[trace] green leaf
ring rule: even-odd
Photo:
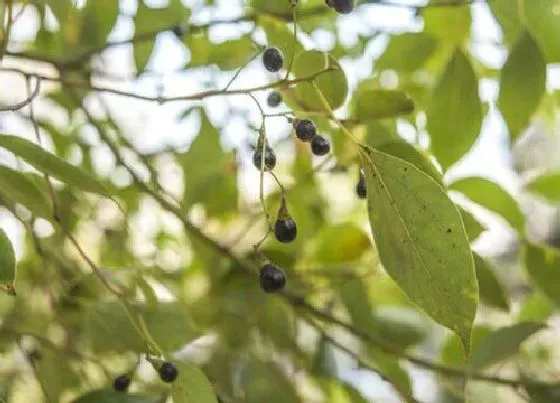
[[[371,89],[357,92],[355,96],[355,117],[361,121],[390,117],[394,117],[399,115],[412,113],[414,109],[414,103],[405,92],[396,90]]]
[[[285,68],[289,66],[290,61],[294,54],[294,35],[284,20],[275,17],[271,15],[263,14],[258,14],[258,25],[262,27],[267,37],[267,42],[268,46],[279,48],[283,54],[284,58]],[[303,47],[298,41],[295,44],[295,55],[305,50]]]
[[[174,403],[217,403],[218,401],[212,385],[204,373],[194,364],[186,362],[175,362],[179,374],[177,379],[172,385],[171,393]]]
[[[549,298],[539,291],[535,291],[523,301],[517,317],[518,322],[529,321],[536,321],[545,322],[554,312],[554,306]]]
[[[367,250],[371,249],[371,243],[366,233],[361,229],[355,225],[349,224],[338,224],[333,226],[327,227],[318,235],[316,248],[316,252],[314,256],[317,261],[321,263],[334,264],[358,260]]]
[[[104,1],[88,0],[82,12],[81,39],[83,44],[92,45],[97,45],[105,43],[117,20],[119,12],[119,1]]]
[[[485,227],[475,219],[473,215],[460,206],[457,206],[461,214],[462,218],[469,240],[472,242],[477,239],[480,234],[485,230]]]
[[[318,86],[330,107],[336,109],[343,105],[348,93],[348,85],[345,74],[338,62],[331,56],[327,53],[316,51],[305,51],[298,54],[295,59],[293,69],[296,78],[305,78],[321,73],[313,82]],[[294,96],[299,104],[309,110],[318,110],[323,111],[322,102],[311,82],[299,82],[293,91]],[[323,72],[327,69],[335,69],[331,71]]]
[[[511,46],[517,39],[520,34],[523,30],[523,25],[520,20],[519,15],[520,17],[518,6],[521,3],[517,0],[492,0],[488,5],[499,24],[502,29],[505,43]],[[535,7],[537,3],[532,2],[531,7]]]
[[[182,5],[181,0],[170,0],[169,5],[162,8],[149,8],[143,0],[138,2],[138,8],[134,18],[135,30],[135,37],[143,36],[148,36],[148,40],[137,40],[133,42],[133,48],[134,58],[137,74],[141,74],[146,69],[156,41],[157,33],[166,29],[171,29],[188,18],[189,14],[188,10]],[[153,35],[148,34],[153,33]]]
[[[527,271],[533,283],[558,306],[560,306],[560,295],[558,292],[560,285],[560,250],[537,244],[526,243],[523,250],[524,256],[524,260]]]
[[[411,73],[421,68],[430,56],[433,54],[437,47],[437,40],[431,35],[422,31],[421,33],[407,33],[391,36],[389,43],[385,51],[375,63],[374,68],[378,70],[385,70],[390,69],[405,73]]]
[[[545,324],[534,322],[523,322],[499,329],[487,335],[480,343],[479,347],[474,352],[470,364],[470,368],[474,370],[479,370],[504,360],[516,354],[521,344],[528,338],[545,327]]]
[[[473,202],[478,204],[504,218],[511,226],[511,227],[523,235],[525,226],[525,219],[521,210],[514,198],[497,184],[481,177],[469,177],[453,182],[448,189],[462,193]]]
[[[510,52],[507,60],[502,69],[500,81],[500,89],[498,99],[498,106],[508,127],[511,140],[515,140],[529,124],[532,117],[539,107],[542,98],[546,91],[546,62],[540,48],[529,33],[525,32],[520,37]]]
[[[100,389],[88,393],[72,401],[72,403],[156,403],[160,401],[158,398],[153,398],[136,394],[117,392],[111,389]]]
[[[319,339],[316,350],[314,354],[311,366],[311,372],[318,375],[329,377],[335,379],[337,378],[338,368],[337,361],[334,355],[333,347],[331,345],[322,333]]]
[[[469,356],[471,330],[478,302],[478,288],[475,276],[474,264],[468,240],[459,212],[442,187],[430,177],[405,161],[371,149],[364,148],[364,162],[368,192],[368,203],[369,219],[382,263],[389,274],[416,304],[437,322],[451,329],[459,335],[465,347],[465,354]]]
[[[424,20],[424,32],[431,34],[436,37],[441,41],[453,44],[463,44],[469,35],[471,27],[472,19],[470,7],[425,7],[421,10],[421,14]],[[436,3],[438,0],[431,0],[430,2]]]
[[[228,213],[236,210],[238,194],[234,154],[224,152],[220,143],[220,134],[212,124],[204,111],[200,109],[200,117],[201,121],[199,134],[192,143],[188,151],[177,156],[182,167],[185,181],[184,203],[188,209],[196,203],[202,203],[206,209],[207,214],[211,217],[222,217]]]
[[[72,362],[69,356],[61,351],[48,348],[40,350],[41,358],[36,362],[35,367],[36,375],[45,391],[46,396],[46,401],[59,402],[61,396],[64,391],[70,388],[75,387],[79,384],[80,379],[72,367]],[[64,377],[59,375],[64,373]]]
[[[478,80],[470,62],[461,49],[456,49],[448,63],[442,77],[434,90],[426,112],[427,116],[427,129],[430,134],[432,152],[445,170],[468,152],[475,142],[481,130],[483,114],[478,88]]]
[[[13,203],[19,203],[26,207],[34,216],[50,220],[53,218],[53,214],[52,203],[47,197],[45,193],[38,189],[32,181],[24,174],[4,166],[0,166],[0,195],[3,199],[8,200]]]
[[[509,310],[509,305],[505,289],[499,281],[489,263],[475,252],[473,255],[475,264],[476,274],[478,280],[480,297],[481,302],[493,307],[504,310]]]
[[[558,46],[558,39],[560,36],[560,15],[557,8],[558,4],[557,0],[540,0],[537,2],[530,0],[524,0],[524,11],[528,26],[530,31],[538,42],[546,57],[549,63],[555,63],[560,62],[560,50]]]
[[[9,135],[0,135],[0,146],[11,152],[15,155],[21,158],[41,172],[49,175],[65,183],[78,189],[107,196],[108,192],[104,185],[95,178],[86,173],[79,168],[70,164],[33,143],[20,137]]]
[[[11,242],[2,228],[0,228],[0,285],[2,285],[2,290],[11,295],[15,295],[16,260],[14,251]]]
[[[540,176],[534,179],[526,185],[527,189],[531,192],[534,193],[552,203],[560,203],[560,173],[549,173]]]
[[[440,352],[439,361],[444,364],[460,369],[464,369],[468,366],[468,361],[465,357],[461,346],[461,342],[458,336],[454,334],[450,334],[444,342]],[[491,329],[486,327],[477,325],[478,326],[473,327],[472,336],[472,348],[473,354],[479,347],[482,341],[491,333]]]
[[[293,385],[283,372],[273,362],[262,362],[252,358],[246,365],[241,375],[241,385],[244,391],[244,397],[243,401],[246,403],[298,403],[300,402]]]

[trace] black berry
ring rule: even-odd
[[[271,91],[273,92],[270,92],[267,98],[267,103],[269,107],[274,108],[278,106],[282,101],[282,98],[279,92],[275,91]]]
[[[113,384],[113,388],[115,391],[122,392],[126,392],[129,386],[131,381],[128,375],[121,375],[114,379]]]
[[[330,141],[326,138],[322,136],[318,135],[317,135],[315,136],[314,136],[311,142],[311,149],[313,154],[317,156],[323,156],[329,153],[331,148]]]
[[[350,13],[353,9],[355,5],[355,0],[325,0],[326,5],[330,7],[335,9],[338,12],[342,14],[346,14]]]
[[[274,152],[271,148],[267,146],[265,151],[264,162],[264,168],[269,171],[273,170],[276,164],[276,156]],[[253,163],[255,167],[259,170],[261,169],[262,149],[258,148],[253,155]]]
[[[291,218],[287,218],[289,219],[283,220],[278,219],[275,224],[275,229],[274,231],[276,239],[280,242],[285,243],[289,243],[296,239],[297,233],[297,227],[295,221]]]
[[[266,69],[271,72],[278,72],[282,68],[283,64],[283,56],[281,52],[278,48],[268,48],[264,51],[263,56],[263,63]]]
[[[359,178],[358,182],[356,186],[356,193],[360,199],[366,199],[367,197],[367,189],[366,185],[365,178],[362,172],[360,172]]]
[[[181,39],[184,33],[184,30],[182,26],[181,25],[177,25],[172,28],[173,35],[174,34],[177,38]]]
[[[286,278],[284,273],[281,269],[276,266],[272,264],[265,264],[260,270],[259,275],[259,279],[261,287],[264,291],[268,293],[272,293],[277,292],[284,288],[286,282]]]
[[[300,120],[296,120],[294,124],[296,135],[296,137],[302,141],[307,142],[312,140],[316,135],[316,127],[313,121],[306,119],[302,119]]]
[[[179,372],[177,368],[175,367],[173,363],[169,362],[164,362],[160,368],[159,371],[159,375],[162,381],[169,383],[173,382],[177,377]]]

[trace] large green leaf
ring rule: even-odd
[[[459,212],[442,187],[430,177],[405,161],[365,147],[363,161],[368,189],[368,207],[370,222],[382,263],[389,274],[418,306],[425,310],[435,321],[451,329],[461,337],[468,357],[470,350],[471,330],[478,302],[478,288],[475,276],[474,264],[468,240]]]
[[[526,243],[524,249],[524,260],[527,271],[534,284],[558,306],[560,306],[560,293],[558,292],[560,285],[560,250],[543,245],[539,245]]]
[[[8,200],[14,203],[19,203],[26,207],[34,216],[51,220],[53,216],[52,202],[47,197],[45,193],[38,189],[32,181],[24,174],[4,166],[0,166],[0,195],[4,200]]]
[[[476,253],[473,253],[477,278],[479,285],[480,298],[481,302],[493,307],[504,310],[509,310],[509,306],[506,291],[502,285],[488,262]]]
[[[171,391],[174,403],[217,403],[218,401],[212,385],[204,373],[194,364],[186,362],[174,362],[179,372],[178,378],[173,383]]]
[[[97,45],[105,43],[109,34],[115,25],[119,14],[119,1],[104,1],[88,0],[82,12],[81,39],[83,44],[92,45]]]
[[[451,190],[457,191],[463,194],[472,201],[499,215],[507,221],[511,227],[521,234],[524,234],[525,220],[522,212],[514,198],[497,184],[481,177],[469,177],[453,182],[448,188]]]
[[[15,290],[14,285],[16,273],[16,260],[14,251],[11,242],[2,228],[0,228],[0,284],[3,290],[12,295],[15,295]]]
[[[355,117],[361,121],[391,117],[393,117],[404,114],[410,114],[414,109],[414,102],[405,92],[396,90],[372,89],[357,92],[354,99],[355,103]]]
[[[458,48],[452,56],[439,82],[433,92],[431,100],[427,108],[427,129],[430,134],[432,151],[445,170],[468,152],[475,142],[481,130],[483,113],[478,91],[478,81],[471,64],[463,52]]]
[[[443,42],[448,42],[452,44],[462,44],[468,37],[470,32],[472,20],[471,11],[469,7],[435,7],[426,7],[421,10],[421,14],[424,19],[424,31],[436,37]],[[439,0],[430,0],[430,3],[437,3]]]
[[[560,50],[557,39],[560,37],[560,13],[558,13],[558,0],[541,0],[537,1],[529,0],[524,0],[524,5],[523,9],[528,25],[529,29],[538,42],[546,57],[549,62],[554,63],[560,62]]]
[[[183,168],[185,184],[184,201],[187,209],[196,203],[202,203],[206,209],[207,214],[212,217],[222,216],[237,209],[237,200],[238,192],[235,171],[235,160],[233,155],[224,151],[220,143],[220,134],[212,124],[204,111],[200,110],[200,131],[187,152],[177,156]]]
[[[545,324],[534,322],[523,322],[517,324],[499,329],[489,334],[481,341],[479,346],[473,353],[470,364],[471,369],[478,370],[506,359],[517,353],[519,345],[532,335],[545,327]]]
[[[423,32],[421,33],[407,33],[391,36],[387,49],[375,63],[374,68],[381,70],[390,69],[405,73],[411,73],[421,68],[428,58],[433,54],[437,47],[437,40],[432,35]]]
[[[345,73],[337,61],[327,53],[318,51],[305,51],[296,55],[293,70],[296,78],[303,78],[310,77],[316,74],[321,74],[313,81],[321,91],[324,97],[332,109],[336,109],[344,103],[348,93],[348,85]],[[294,96],[297,102],[306,109],[323,111],[324,109],[320,98],[312,83],[304,81],[297,84],[294,90]],[[320,73],[328,69],[334,69],[331,71]]]
[[[117,392],[111,389],[101,389],[90,392],[79,397],[72,401],[72,403],[156,403],[160,401],[159,398],[143,396],[138,394]]]
[[[502,29],[504,40],[508,45],[514,44],[523,29],[519,16],[520,16],[518,6],[521,2],[517,0],[492,0],[488,5]],[[531,8],[532,7],[536,6],[537,2],[532,2]]]
[[[70,164],[33,143],[20,137],[9,135],[0,135],[0,146],[11,152],[15,155],[21,158],[41,172],[49,175],[69,185],[81,190],[104,195],[108,195],[108,192],[104,185],[95,178],[80,169]]]
[[[534,179],[526,185],[527,189],[531,192],[536,194],[553,203],[560,203],[560,173],[549,173],[538,177]]]
[[[536,111],[546,90],[546,63],[543,55],[538,45],[530,34],[526,32],[521,35],[512,49],[502,70],[500,81],[500,89],[498,99],[498,105],[508,127],[511,140],[515,140],[529,124],[532,117]]]

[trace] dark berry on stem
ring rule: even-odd
[[[345,14],[346,14],[350,13],[353,9],[355,5],[355,0],[325,0],[326,4],[330,7],[335,9],[338,13]]]
[[[264,51],[263,56],[263,63],[266,69],[271,72],[278,72],[282,68],[283,64],[283,56],[281,52],[278,48],[272,47],[274,48],[268,48]]]
[[[296,239],[297,233],[297,227],[295,221],[291,218],[289,218],[284,220],[278,219],[275,224],[275,228],[274,231],[276,239],[280,242],[285,243],[289,243]]]
[[[286,282],[286,278],[284,273],[281,269],[274,265],[269,263],[265,265],[260,269],[259,276],[259,280],[261,287],[264,291],[268,293],[272,293],[277,292],[284,288]]]
[[[113,386],[114,390],[120,392],[126,392],[129,386],[131,381],[128,375],[121,375],[114,379]]]
[[[359,179],[359,180],[356,186],[356,193],[360,199],[366,199],[367,197],[367,190],[365,178],[362,172],[360,172]]]
[[[317,156],[323,156],[329,153],[331,148],[330,141],[326,138],[322,136],[318,135],[317,135],[312,139],[311,144],[311,149],[313,154]]]
[[[173,382],[177,377],[179,372],[177,368],[175,367],[173,363],[169,362],[164,362],[160,368],[159,371],[159,375],[162,381],[169,383]]]
[[[313,121],[306,119],[301,119],[296,122],[295,127],[296,137],[302,141],[307,142],[312,140],[316,135],[316,127]]]
[[[274,169],[276,162],[276,156],[274,152],[271,147],[266,147],[264,159],[264,168],[269,171]],[[259,170],[261,169],[262,149],[258,148],[253,155],[253,163],[255,167]]]
[[[282,98],[279,92],[275,91],[271,91],[273,92],[270,92],[267,98],[267,103],[269,107],[274,108],[278,106],[282,101]]]

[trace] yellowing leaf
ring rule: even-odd
[[[429,176],[407,162],[369,148],[364,148],[363,160],[368,188],[368,207],[370,222],[381,261],[389,274],[416,304],[437,322],[451,329],[461,337],[467,357],[470,351],[471,330],[478,302],[478,288],[475,276],[474,264],[468,240],[459,212],[442,187]]]
[[[442,77],[434,90],[431,100],[427,108],[427,129],[430,134],[432,151],[445,170],[468,152],[475,142],[481,130],[483,113],[478,91],[478,80],[470,62],[460,49],[457,49],[449,61]]]
[[[526,32],[521,34],[511,51],[505,64],[502,69],[500,81],[500,89],[498,99],[498,106],[508,127],[511,140],[515,140],[529,124],[532,117],[536,111],[546,90],[546,62],[539,46],[530,34]]]

